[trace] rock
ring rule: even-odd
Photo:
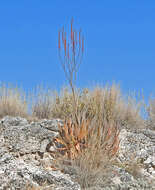
[[[9,148],[7,149],[12,152],[17,153],[17,152],[21,154],[34,153],[39,151],[41,152],[45,151],[47,143],[52,141],[52,140],[58,133],[59,132],[55,132],[43,127],[37,123],[33,124],[28,124],[23,118],[23,122],[20,120],[19,124],[18,126],[17,123],[11,122],[14,121],[16,121],[16,119],[11,119],[10,117],[10,122],[7,116],[7,121],[5,121],[5,117],[2,121],[3,121],[2,124],[4,125],[3,129],[5,130],[1,131],[0,137],[4,139],[5,139],[5,148]],[[16,124],[15,126],[13,126],[9,123],[11,123]],[[24,125],[20,125],[22,124],[20,123],[25,123]]]
[[[10,126],[18,126],[27,125],[28,123],[29,122],[25,119],[20,117],[16,117],[6,116],[1,120],[1,124],[2,124],[7,127]]]
[[[37,187],[41,187],[44,183],[52,189],[63,190],[63,189],[72,190],[79,190],[81,189],[79,184],[72,181],[69,175],[65,174],[58,170],[54,171],[52,168],[53,159],[47,151],[48,144],[52,142],[53,138],[58,134],[58,128],[56,131],[58,121],[54,120],[37,122],[33,122],[29,124],[26,119],[18,117],[11,117],[7,116],[0,121],[1,125],[0,126],[0,190],[8,189],[13,190],[28,190],[28,185]]]
[[[109,190],[124,190],[128,189],[137,190],[141,189],[146,190],[154,190],[155,188],[155,174],[154,176],[155,170],[154,164],[155,154],[154,132],[154,131],[149,130],[149,132],[143,129],[144,130],[135,130],[131,131],[124,129],[122,129],[119,136],[120,140],[120,146],[117,158],[117,161],[113,167],[113,173],[110,177],[109,182],[109,184],[99,184],[98,186],[89,188],[87,189],[92,190],[98,190],[102,189]]]
[[[21,189],[26,190],[26,185],[31,184],[39,186],[41,186],[45,183],[48,185],[54,186],[58,189],[64,189],[68,189],[72,190],[73,189],[77,190],[80,189],[79,185],[72,182],[69,176],[65,175],[59,171],[54,171],[50,170],[46,171],[46,170],[40,167],[38,167],[32,164],[28,164],[26,163],[22,160],[18,159],[18,161],[8,154],[3,156],[0,160],[0,169],[1,167],[0,174],[1,172],[0,179],[1,185],[0,189],[6,189],[4,188],[8,187],[11,189]]]
[[[147,164],[151,164],[152,160],[149,156],[147,159],[148,160],[146,160],[142,163],[149,165]]]
[[[45,119],[44,119],[40,122],[38,122],[39,125],[49,130],[53,131],[58,132],[59,128],[58,130],[58,123],[61,127],[62,123],[62,120],[58,119],[49,120]]]
[[[123,166],[125,170],[133,176],[134,180],[142,178],[145,183],[151,186],[150,189],[155,189],[155,179],[154,174],[155,168],[153,167],[155,159],[155,140],[154,142],[155,135],[154,131],[142,129],[143,130],[132,131],[128,131],[124,129],[120,132],[120,147],[119,152],[118,159]],[[132,179],[131,182],[133,181]]]

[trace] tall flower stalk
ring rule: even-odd
[[[73,115],[77,120],[77,106],[78,108],[77,98],[75,92],[75,85],[77,74],[78,69],[82,61],[82,59],[84,51],[84,38],[82,35],[81,30],[77,31],[73,28],[73,20],[72,18],[71,22],[69,35],[68,36],[64,28],[64,26],[60,31],[59,29],[58,38],[58,49],[60,61],[66,77],[68,81],[71,88],[72,93],[73,97],[73,114],[75,115]]]

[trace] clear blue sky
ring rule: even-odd
[[[111,83],[113,81],[120,84],[121,88],[125,91],[133,90],[140,91],[142,88],[146,97],[152,93],[155,94],[155,0],[76,0],[0,0],[0,81],[7,83],[18,84],[26,89],[30,89],[41,83],[54,88],[58,89],[66,83],[64,74],[59,62],[57,45],[58,37],[58,31],[62,26],[69,27],[71,18],[74,17],[74,27],[77,29],[81,28],[85,37],[85,52],[83,61],[78,74],[77,86],[81,87],[85,87],[97,84]]]

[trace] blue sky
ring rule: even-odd
[[[80,0],[76,1],[70,0],[3,0],[0,1],[0,81],[7,83],[18,84],[27,90],[32,88],[41,83],[57,90],[67,83],[59,61],[57,45],[58,39],[58,31],[63,25],[69,29],[71,17],[74,17],[74,26],[78,31],[81,27],[85,38],[85,49],[83,62],[78,73],[77,84],[78,87],[89,87],[96,84],[102,84],[114,82],[119,83],[124,92],[133,91],[139,92],[143,89],[145,97],[148,97],[151,93],[155,95],[155,0],[148,0]]]

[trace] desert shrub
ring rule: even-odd
[[[27,115],[27,105],[25,93],[21,90],[16,87],[7,86],[3,84],[0,88],[0,116],[1,118],[7,115],[12,116],[17,116],[26,117]]]

